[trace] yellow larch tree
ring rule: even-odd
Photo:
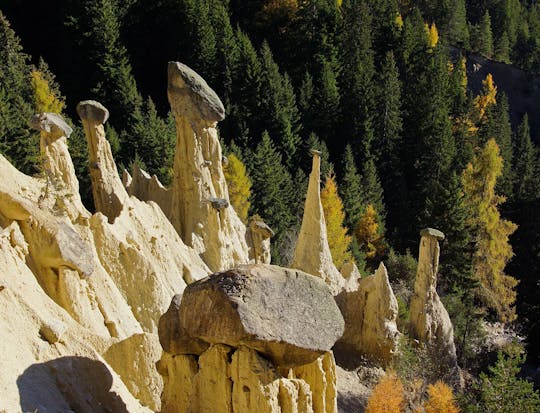
[[[385,255],[387,248],[379,216],[375,208],[372,204],[368,204],[360,217],[355,229],[355,235],[360,249],[365,255],[368,266],[374,268]]]
[[[64,107],[64,103],[59,96],[58,96],[52,91],[48,82],[42,73],[38,70],[33,70],[31,73],[31,84],[34,91],[35,111],[38,113],[42,113],[46,112],[51,113],[61,113]]]
[[[404,410],[405,402],[404,391],[403,386],[400,380],[394,372],[389,372],[384,376],[374,388],[372,394],[368,400],[367,406],[364,413],[400,413]]]
[[[434,22],[430,25],[429,26],[426,22],[425,27],[427,38],[428,46],[429,50],[435,48],[437,46],[439,38],[438,31],[436,26]]]
[[[483,81],[482,83],[483,85],[481,93],[474,99],[474,106],[477,113],[476,117],[478,121],[482,123],[486,121],[486,111],[491,105],[495,105],[497,103],[496,98],[497,92],[497,88],[494,82],[491,74],[489,73]]]
[[[347,229],[344,225],[345,215],[343,203],[338,194],[338,187],[334,176],[331,175],[326,178],[324,186],[321,192],[321,201],[326,222],[328,241],[334,264],[339,270],[345,262],[354,260],[349,249],[352,240],[351,236],[347,234]]]
[[[516,297],[515,287],[517,283],[516,279],[504,273],[505,266],[513,255],[512,247],[509,242],[509,236],[518,228],[515,224],[501,218],[498,206],[504,202],[505,198],[496,194],[495,189],[497,178],[502,175],[503,161],[497,144],[494,139],[490,139],[464,171],[462,177],[465,199],[472,213],[470,220],[475,232],[476,249],[473,262],[473,268],[475,276],[479,282],[479,297],[487,307],[495,311],[502,322],[513,321],[516,317],[514,305]]]
[[[250,203],[249,199],[251,194],[251,189],[252,183],[247,173],[245,165],[242,162],[235,154],[230,154],[228,157],[228,161],[226,166],[224,166],[224,173],[228,187],[229,197],[231,204],[239,216],[241,220],[245,223],[247,220]]]
[[[460,411],[456,404],[451,388],[443,382],[439,380],[434,384],[430,384],[428,387],[428,398],[423,406],[425,413],[459,413]]]

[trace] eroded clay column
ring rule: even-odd
[[[104,124],[107,120],[109,116],[109,112],[103,105],[96,101],[90,100],[80,102],[77,106],[77,111],[82,121],[88,144],[89,158],[89,165],[95,209],[106,216],[111,224],[119,214],[128,195],[119,177],[114,159],[112,153],[110,145],[105,136]]]
[[[328,243],[325,219],[320,194],[320,152],[315,150],[310,150],[313,156],[312,167],[304,209],[303,219],[294,254],[292,266],[313,275],[321,277],[330,288],[334,295],[338,294],[342,288],[345,280],[334,265]]]
[[[187,66],[177,62],[169,62],[168,71],[168,97],[176,124],[177,140],[174,164],[174,171],[169,219],[186,244],[194,248],[213,271],[223,270],[248,261],[248,249],[245,237],[246,228],[230,205],[227,186],[222,169],[222,155],[216,127],[218,121],[224,119],[224,108],[219,98],[200,76]]]

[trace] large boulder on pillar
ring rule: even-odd
[[[438,240],[444,240],[444,234],[437,230],[428,228],[421,231],[421,235],[417,274],[415,282],[414,291],[410,306],[410,316],[412,332],[415,338],[425,345],[439,357],[441,361],[446,362],[451,369],[457,367],[457,361],[452,324],[447,311],[441,301],[436,290],[440,249]]]
[[[220,271],[249,262],[249,253],[246,241],[246,228],[229,202],[228,188],[222,168],[222,154],[216,125],[224,116],[223,105],[215,93],[200,76],[183,64],[176,62],[169,62],[168,71],[168,97],[175,120],[177,136],[176,149],[174,161],[174,173],[170,197],[170,206],[166,209],[171,222],[186,244],[197,251],[212,271]]]
[[[244,345],[262,353],[280,367],[289,367],[309,363],[331,348],[343,332],[343,319],[329,290],[322,280],[300,271],[260,264],[241,266],[236,269],[214,274],[190,285],[185,289],[178,311],[168,312],[169,321],[161,320],[159,333],[162,344],[166,352],[197,354],[202,350],[201,342],[212,344],[226,344],[233,347]],[[183,332],[176,342],[174,336],[161,330],[169,326]],[[190,347],[190,339],[197,344]],[[177,316],[179,321],[170,320]]]

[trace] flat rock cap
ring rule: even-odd
[[[178,116],[184,116],[190,119],[202,119],[212,122],[217,122],[223,120],[225,116],[225,110],[221,101],[215,92],[200,75],[184,64],[177,62],[168,62],[168,96],[170,104],[174,114]]]
[[[283,367],[292,367],[309,363],[331,348],[344,331],[344,320],[330,291],[322,279],[301,271],[263,264],[244,265],[232,270],[215,274],[191,284],[185,289],[178,310],[173,312],[177,318],[176,322],[167,321],[165,315],[159,324],[159,336],[165,350],[174,351],[178,354],[195,354],[202,348],[201,343],[216,344],[226,344],[233,347],[244,345],[255,350],[269,358],[277,365]],[[161,331],[171,327],[178,331]]]
[[[109,111],[100,103],[94,100],[86,100],[79,103],[76,108],[78,114],[80,118],[84,120],[88,120],[94,122],[98,124],[104,124],[108,120],[109,116]]]
[[[436,229],[430,228],[425,228],[420,231],[420,235],[423,236],[429,236],[434,237],[438,240],[441,241],[445,239],[445,237],[444,233]]]
[[[72,128],[66,123],[61,115],[54,113],[39,113],[41,114],[36,114],[31,118],[29,122],[29,126],[33,128],[38,130],[43,131],[50,133],[59,133],[64,136],[69,137],[72,132]]]

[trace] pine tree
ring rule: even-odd
[[[251,194],[251,188],[252,184],[247,173],[245,165],[242,162],[234,153],[227,156],[228,161],[224,169],[224,174],[227,182],[229,193],[230,202],[242,221],[247,222],[249,207],[250,209],[250,203],[249,199]]]
[[[525,114],[517,130],[513,156],[514,174],[514,191],[513,195],[516,200],[521,201],[531,201],[537,199],[540,194],[540,182],[537,173],[537,151],[531,139],[528,115]]]
[[[370,158],[368,161],[364,162],[361,177],[361,197],[364,208],[367,204],[371,204],[376,210],[381,219],[381,224],[385,213],[385,209],[383,199],[383,192],[374,161]]]
[[[491,57],[493,53],[493,38],[491,26],[491,20],[490,15],[487,9],[480,22],[478,37],[477,51],[487,57]]]
[[[480,285],[479,296],[487,307],[494,310],[499,318],[504,322],[513,320],[516,316],[513,305],[516,297],[514,289],[517,283],[514,278],[505,274],[504,270],[507,263],[513,255],[508,239],[516,228],[514,224],[501,218],[498,206],[504,201],[504,197],[498,196],[495,191],[495,185],[502,172],[503,160],[499,153],[499,149],[494,139],[490,139],[482,150],[467,167],[463,174],[462,179],[467,203],[471,211],[471,223],[475,229],[475,235],[476,249],[473,261],[474,274]]]
[[[144,165],[148,173],[156,175],[163,184],[168,185],[172,180],[172,171],[174,154],[176,143],[176,132],[174,119],[171,114],[167,119],[162,119],[158,114],[154,103],[151,98],[148,98],[141,110],[139,119],[131,129],[130,141],[132,145],[132,150]],[[109,141],[111,141],[111,136],[107,135]],[[112,140],[114,143],[114,136]]]
[[[376,159],[380,159],[377,163],[380,172],[381,184],[383,188],[385,202],[387,206],[389,227],[394,228],[400,220],[399,206],[405,198],[406,190],[401,159],[403,124],[401,113],[401,84],[399,80],[399,75],[392,50],[386,56],[380,74],[377,101],[377,108],[375,122],[376,137],[373,149]]]
[[[430,384],[428,387],[428,399],[424,404],[425,413],[459,413],[459,409],[456,404],[451,388],[443,382],[439,380],[434,384]]]
[[[499,351],[496,363],[489,367],[489,375],[481,372],[480,377],[481,381],[480,388],[480,411],[484,411],[498,413],[513,411],[517,412],[530,413],[538,412],[540,409],[540,395],[534,388],[533,383],[519,378],[519,373],[522,365],[526,358],[522,355],[517,355],[513,354],[505,355]]]
[[[362,209],[361,177],[358,173],[350,145],[347,145],[343,157],[342,166],[343,176],[341,180],[342,183],[340,187],[340,196],[343,201],[346,217],[346,224],[349,229],[354,229],[354,227],[359,220]]]
[[[279,66],[275,63],[271,52],[267,42],[262,45],[261,54],[262,79],[261,88],[261,96],[260,94],[262,117],[262,126],[269,131],[270,135],[277,139],[278,145],[285,163],[288,168],[292,168],[296,160],[296,151],[300,143],[299,128],[299,113],[296,103],[296,97],[289,78],[286,74],[282,75],[279,71]]]
[[[342,145],[346,142],[355,142],[354,146],[357,153],[357,159],[365,161],[364,154],[373,153],[371,149],[373,142],[373,120],[375,91],[373,87],[374,69],[374,54],[372,48],[371,30],[372,18],[368,4],[363,0],[348,0],[343,3],[342,11],[343,15],[343,26],[340,57],[342,70],[339,83],[344,86],[341,93],[341,115],[345,124],[343,130],[341,140]]]
[[[333,70],[331,62],[326,61],[322,61],[321,68],[314,93],[314,112],[316,115],[313,119],[314,132],[325,141],[329,141],[335,134],[339,123],[339,114],[340,94],[335,71]]]
[[[306,72],[302,81],[298,95],[298,104],[301,114],[302,125],[303,131],[303,135],[306,136],[313,132],[313,125],[316,114],[316,106],[314,103],[315,90],[314,86],[313,79],[309,72]]]
[[[226,131],[229,139],[235,139],[237,143],[244,147],[255,146],[256,139],[263,131],[258,127],[261,114],[259,94],[260,94],[262,81],[262,70],[259,58],[248,36],[239,29],[236,29],[236,37],[238,48],[238,60],[235,71],[232,76],[233,80],[233,91],[231,99],[231,104],[230,115],[222,124],[221,129]]]
[[[345,215],[343,208],[343,204],[338,194],[338,189],[334,175],[329,175],[326,179],[321,194],[321,201],[325,217],[328,240],[333,261],[335,265],[339,270],[346,261],[352,261],[352,256],[349,250],[352,237],[347,234],[347,229],[344,225]]]
[[[495,50],[494,59],[501,62],[509,64],[511,63],[510,56],[510,49],[511,51],[510,41],[506,32],[504,32],[498,40],[496,49]]]
[[[267,132],[264,132],[261,140],[251,158],[249,165],[250,175],[252,179],[252,195],[251,214],[259,214],[276,234],[272,251],[273,262],[279,264],[281,260],[277,253],[280,248],[279,244],[285,241],[286,233],[295,222],[293,207],[295,194],[291,177],[282,163],[280,155]]]
[[[140,121],[142,102],[142,98],[139,94],[126,49],[120,38],[120,25],[117,14],[117,3],[112,0],[100,0],[85,3],[84,8],[85,17],[89,22],[89,31],[84,33],[88,43],[88,50],[90,50],[89,59],[94,68],[94,86],[92,91],[99,101],[105,105],[110,111],[110,123],[118,130],[125,131],[119,135],[123,141],[118,161],[127,165],[131,159],[135,159],[134,146],[130,141],[131,127]]]
[[[34,113],[34,93],[30,80],[30,67],[28,63],[29,57],[24,53],[19,39],[10,26],[9,22],[0,10],[0,59],[1,63],[0,68],[0,151],[21,171],[28,174],[33,174],[39,170],[39,136],[28,128],[28,121]]]
[[[399,12],[398,3],[396,0],[378,0],[370,2],[373,20],[373,29],[372,34],[373,46],[373,50],[376,55],[375,61],[382,62],[387,53],[397,48],[401,31],[403,25],[403,21]]]
[[[464,48],[469,48],[469,32],[467,24],[466,7],[465,0],[452,0],[449,10],[449,14],[448,21],[443,31],[450,44]]]

